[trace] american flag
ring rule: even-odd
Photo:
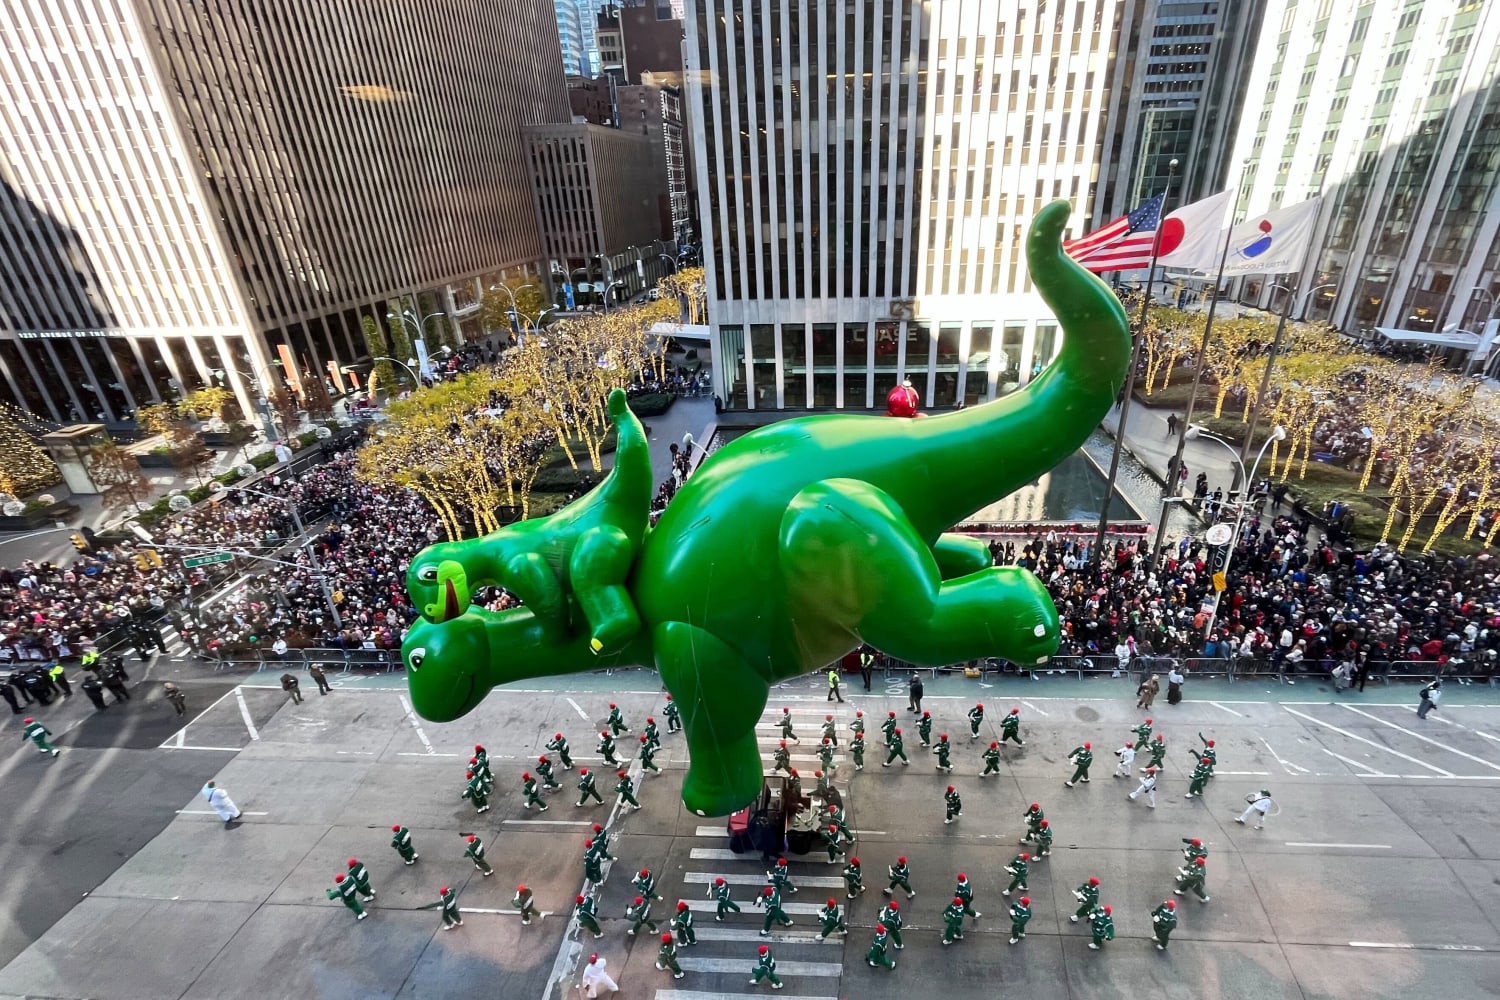
[[[1144,202],[1126,216],[1117,219],[1077,239],[1063,243],[1065,252],[1085,268],[1096,273],[1143,268],[1150,265],[1154,240],[1160,224],[1165,197],[1164,192]]]

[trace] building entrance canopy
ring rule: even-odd
[[[1394,343],[1433,345],[1438,347],[1473,351],[1479,347],[1480,339],[1477,334],[1457,331],[1451,332],[1429,332],[1381,327],[1376,327],[1375,332],[1387,340]]]

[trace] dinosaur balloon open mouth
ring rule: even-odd
[[[447,621],[459,616],[463,610],[460,606],[457,590],[452,579],[444,580],[444,603],[442,620]]]

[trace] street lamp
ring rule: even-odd
[[[285,428],[278,428],[276,424],[276,409],[271,404],[266,390],[273,385],[280,391],[282,386],[269,377],[271,367],[281,366],[282,362],[275,360],[264,366],[255,366],[252,358],[246,356],[242,359],[251,363],[253,373],[234,369],[237,374],[246,379],[257,389],[258,399],[264,410],[268,426],[274,439],[278,440],[291,436]],[[211,373],[221,381],[227,381],[225,369],[214,369]],[[263,381],[261,375],[267,376]]]
[[[1313,287],[1309,292],[1307,299],[1302,311],[1304,318],[1305,318],[1307,310],[1311,305],[1314,297],[1320,290],[1328,288],[1338,288],[1337,283],[1325,283]],[[1330,307],[1330,318],[1332,311],[1332,304]]]
[[[673,274],[677,273],[680,268],[678,261],[670,255],[663,253],[658,253],[659,258],[664,259],[673,265]]]
[[[610,292],[617,287],[625,287],[625,282],[617,280],[610,283],[606,288],[604,294],[604,298],[605,312],[608,313],[609,309],[609,302]]]
[[[491,285],[489,290],[504,292],[509,298],[511,305],[511,313],[517,320],[518,334],[523,333],[529,327],[530,332],[536,332],[541,314],[540,311],[535,319],[520,311],[515,295],[507,285]],[[518,291],[523,291],[528,288],[539,290],[538,286],[528,283],[519,287]],[[524,320],[527,325],[523,326],[519,320]]]
[[[423,342],[425,348],[425,325],[428,320],[443,317],[445,313],[438,311],[418,317],[414,310],[404,309],[399,314],[387,312],[387,319],[400,319],[403,323],[411,326],[415,331],[417,340]]]
[[[210,486],[210,492],[217,493],[225,491],[231,491],[249,494],[286,503],[293,518],[298,535],[299,542],[317,578],[321,592],[331,616],[335,629],[342,629],[341,618],[328,586],[326,572],[317,557],[301,520],[296,504],[286,497],[244,487],[226,485],[214,480]]]
[[[411,378],[415,387],[422,385],[421,380],[407,362],[403,362],[395,358],[388,356],[376,356],[371,359],[374,361],[389,361],[402,367],[408,374]]]
[[[1223,570],[1227,585],[1227,576],[1240,535],[1244,513],[1253,485],[1253,480],[1260,463],[1271,443],[1286,440],[1286,430],[1280,425],[1273,426],[1267,439],[1260,449],[1248,475],[1240,455],[1228,441],[1196,425],[1191,425],[1183,432],[1186,439],[1202,438],[1213,441],[1226,448],[1239,470],[1243,487],[1242,497],[1238,504],[1233,533],[1229,540]],[[1204,629],[1205,638],[1211,633],[1221,601],[1223,590],[1216,586],[1212,608]]]

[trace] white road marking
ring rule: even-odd
[[[1458,749],[1454,748],[1374,715],[1345,703],[1338,703],[1344,708],[1380,724],[1396,730],[1454,754],[1496,771],[1500,771],[1500,765]]]
[[[1284,710],[1315,725],[1337,732],[1347,737],[1393,755],[1434,772],[1443,777],[1450,778],[1457,777],[1453,773],[1429,764],[1423,761],[1387,747],[1321,720],[1283,705]]]
[[[723,877],[728,884],[763,886],[767,884],[765,879],[753,876],[735,875],[718,875],[706,872],[688,872],[683,875],[685,884],[712,885],[717,877]],[[836,889],[844,887],[844,880],[840,877],[814,876],[798,876],[793,879],[794,884],[801,886]]]
[[[454,758],[462,757],[465,755],[458,753],[450,753],[442,752],[429,751],[425,752],[398,752],[396,756],[403,756],[426,757],[432,756]]]
[[[654,993],[654,1000],[730,1000],[745,994],[737,994],[688,990],[657,989]],[[840,1000],[840,997],[824,996],[784,996],[780,1000]],[[747,974],[753,963],[742,963],[741,971]]]
[[[1469,945],[1435,944],[1361,942],[1360,942],[1351,940],[1348,946],[1358,948],[1414,950],[1465,951],[1479,952],[1485,950],[1481,947]]]
[[[1048,716],[1048,713],[1038,708],[1030,702],[1025,700],[1021,700],[1021,704],[1032,711],[1036,712],[1036,713],[1045,717]]]
[[[368,751],[355,751],[339,750],[335,752],[338,755],[349,755],[370,756],[374,756],[376,752]]]
[[[234,753],[238,753],[244,748],[240,747],[220,747],[189,745],[183,745],[161,746],[159,749],[178,750],[176,749],[202,751],[210,751]]]
[[[1244,776],[1269,776],[1271,772],[1265,771],[1244,771],[1222,770],[1216,770],[1215,775]]]
[[[243,720],[252,741],[258,741],[259,737],[258,732],[254,724],[242,691],[238,686],[234,691]]]
[[[1398,777],[1392,774],[1381,772],[1363,763],[1336,753],[1326,748],[1320,748],[1325,753],[1351,766],[1364,770],[1368,774],[1360,776],[1389,778]]]
[[[1229,708],[1217,701],[1210,701],[1208,704],[1237,717],[1246,718],[1244,714]]]
[[[738,861],[736,860],[756,861],[754,854],[737,854],[727,848],[691,848],[690,853],[690,859],[697,860]]]
[[[587,722],[592,722],[592,721],[586,712],[571,698],[567,698],[566,701],[572,706],[579,716]]]
[[[684,971],[699,973],[740,973],[748,976],[755,962],[744,958],[712,958],[684,955],[679,951],[679,964]],[[801,976],[812,977],[841,977],[844,971],[842,963],[778,961],[776,970],[781,977]]]
[[[403,694],[399,697],[403,708],[427,754],[436,754],[433,746],[422,728],[409,699]]]
[[[559,826],[591,826],[592,820],[537,820],[507,819],[502,821],[503,825]]]
[[[179,814],[186,815],[209,815],[218,816],[213,810],[185,809],[175,811]],[[267,812],[259,811],[241,811],[241,815],[252,816],[265,816],[270,814]]]
[[[773,931],[773,937],[761,938],[758,930],[751,928],[738,929],[715,926],[699,926],[695,925],[697,939],[701,941],[727,941],[749,943],[757,943],[763,941],[773,941],[779,945],[843,945],[843,936],[835,932],[827,938],[820,938],[817,932]]]
[[[1284,842],[1285,846],[1294,847],[1329,848],[1368,849],[1391,849],[1391,845],[1360,843],[1328,843],[1306,842]]]
[[[469,907],[465,906],[460,908],[460,913],[478,913],[500,915],[519,915],[520,910],[513,908],[487,908]],[[553,915],[554,911],[538,911],[539,917],[544,917]]]
[[[1471,733],[1485,739],[1496,742],[1500,742],[1500,738],[1482,731],[1469,728],[1451,720],[1433,714],[1427,721],[1433,721]],[[1414,715],[1417,709],[1410,706],[1405,706]]]
[[[185,741],[186,727],[176,734],[174,745],[177,748],[183,748],[185,745]]]
[[[1309,771],[1280,757],[1265,738],[1261,737],[1260,739],[1263,744],[1280,765],[1286,770],[1288,774],[1295,776],[1298,771],[1305,775]]]
[[[822,907],[822,902],[795,903],[787,901],[782,903],[782,909],[790,916],[815,916]],[[716,913],[717,905],[715,901],[708,899],[697,900],[687,899],[690,911]],[[741,904],[745,915],[758,924],[763,923],[764,917],[763,911],[750,904]]]
[[[167,744],[173,744],[178,748],[183,748],[184,735],[189,727],[200,720],[216,707],[221,702],[232,695],[236,694],[237,688],[227,691],[206,708],[197,714],[172,737],[162,744],[160,748],[169,748]]]
[[[702,837],[710,837],[727,836],[727,827],[722,825],[720,826],[711,826],[701,825],[696,827],[695,832],[695,836]]]

